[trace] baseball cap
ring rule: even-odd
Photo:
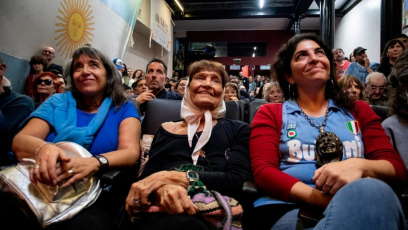
[[[116,59],[113,59],[113,62],[119,70],[122,70],[123,68],[122,64],[123,64],[122,60],[118,58],[114,58]]]
[[[359,54],[361,52],[367,50],[367,49],[360,47],[358,47],[354,49],[353,54],[355,56]]]

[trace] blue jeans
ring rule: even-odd
[[[369,178],[364,178],[346,185],[337,192],[329,204],[324,212],[324,216],[313,229],[317,230],[326,229],[353,230],[370,229],[382,229],[387,230],[396,229],[408,229],[406,221],[399,201],[393,190],[386,184],[380,180]],[[303,229],[302,221],[298,220],[297,216],[299,209],[295,209],[285,214],[272,228],[272,230],[288,230]]]

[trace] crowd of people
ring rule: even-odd
[[[129,214],[125,229],[211,229],[211,223],[203,219],[196,204],[190,199],[194,186],[216,191],[241,201],[246,200],[242,187],[245,181],[253,180],[262,192],[253,203],[251,229],[296,229],[303,228],[326,229],[340,226],[344,229],[407,229],[407,223],[396,191],[406,185],[408,158],[405,137],[408,126],[408,52],[405,48],[408,44],[408,35],[399,35],[385,44],[380,63],[370,62],[363,47],[356,47],[348,59],[341,48],[331,49],[316,35],[300,34],[289,39],[279,50],[273,63],[271,76],[246,76],[240,71],[238,76],[228,75],[221,63],[208,60],[196,61],[188,67],[186,77],[174,72],[171,78],[167,77],[168,68],[163,60],[155,58],[147,63],[145,70],[132,68],[118,58],[112,59],[89,45],[77,49],[65,69],[52,62],[56,51],[51,47],[45,47],[40,55],[34,55],[30,61],[30,72],[26,79],[23,95],[12,91],[5,76],[6,65],[0,58],[0,133],[1,137],[0,166],[7,167],[26,158],[35,159],[35,165],[30,172],[30,180],[35,183],[66,187],[84,178],[98,176],[112,168],[128,168],[138,165],[141,151],[141,128],[148,102],[155,99],[181,100],[180,120],[163,123],[155,134],[143,172],[126,191],[127,197],[110,197],[101,195],[96,202],[69,220],[55,224],[51,229],[114,229],[113,222],[121,208]],[[263,102],[250,124],[225,118],[226,101]],[[69,158],[63,150],[53,143],[69,141],[82,145],[94,156],[89,158]],[[382,121],[370,106],[381,106],[389,110],[388,118]],[[137,221],[129,222],[136,213],[143,213]],[[310,222],[310,212],[319,216]],[[157,211],[148,212],[153,205],[158,207]],[[241,228],[241,223],[233,223],[234,227]]]

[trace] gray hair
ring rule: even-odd
[[[368,74],[366,78],[366,84],[370,84],[370,82],[371,78],[376,76],[384,78],[383,79],[385,84],[387,84],[387,78],[383,73],[379,72],[373,72],[369,74]]]
[[[268,100],[269,96],[272,86],[276,86],[280,88],[279,82],[275,81],[271,81],[271,82],[265,84],[263,90],[263,98],[266,100]],[[283,95],[283,90],[282,93]]]

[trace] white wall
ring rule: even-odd
[[[167,76],[171,79],[172,73],[173,60],[172,55],[173,51],[172,48],[169,52],[153,40],[151,42],[151,47],[149,47],[150,28],[150,7],[151,3],[150,0],[142,0],[141,11],[137,20],[133,34],[134,46],[127,48],[123,57],[122,60],[128,67],[132,68],[133,71],[137,69],[141,69],[145,72],[147,63],[153,58],[159,58],[163,60],[166,64],[168,68]],[[173,34],[173,26],[170,22],[170,33]],[[172,37],[172,42],[174,40]]]
[[[354,48],[360,46],[367,49],[366,53],[371,62],[377,62],[379,63],[381,55],[381,0],[363,0],[342,18],[336,18],[335,41],[334,46],[343,49],[347,57],[353,52]]]

